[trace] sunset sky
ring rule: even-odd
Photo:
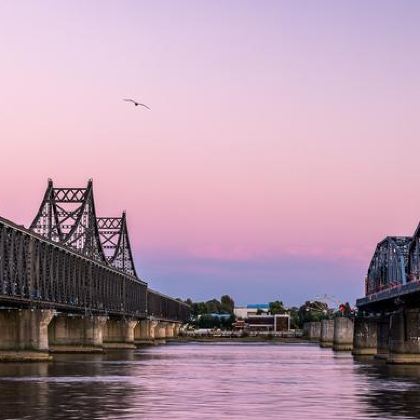
[[[420,2],[379,0],[341,1],[115,1],[4,1],[0,1],[0,126],[1,152],[0,215],[28,226],[38,208],[49,177],[59,186],[83,186],[93,177],[97,214],[110,217],[126,210],[139,275],[154,288],[174,296],[207,299],[229,293],[241,304],[281,299],[290,306],[326,293],[351,302],[363,295],[363,280],[375,245],[383,236],[412,234],[420,219]],[[150,105],[152,112],[121,101],[130,96]]]

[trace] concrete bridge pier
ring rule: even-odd
[[[172,338],[174,337],[174,333],[175,323],[169,322],[166,323],[165,332],[165,338]]]
[[[150,325],[152,321],[146,319],[144,320],[139,321],[134,330],[134,340],[136,345],[152,344],[153,340],[150,334],[151,329]]]
[[[333,346],[334,334],[334,320],[322,320],[321,323],[321,332],[320,343],[320,347],[325,348],[329,348]]]
[[[48,326],[54,315],[54,310],[26,309],[0,309],[0,361],[47,361],[52,359],[49,354],[48,337]]]
[[[345,317],[336,317],[334,325],[334,331],[333,350],[338,351],[352,351],[353,347],[354,324],[352,319]]]
[[[180,330],[181,324],[179,323],[174,323],[174,337],[178,337],[180,334]]]
[[[393,313],[390,319],[389,355],[387,361],[394,364],[420,364],[420,309],[416,308],[417,309],[403,309]]]
[[[308,322],[304,324],[303,328],[304,332],[304,336],[308,339],[312,341],[319,341],[321,336],[321,322]]]
[[[383,359],[387,360],[389,355],[389,348],[390,326],[390,319],[389,315],[382,315],[377,322],[377,353],[375,358],[379,359]]]
[[[103,316],[64,314],[65,313],[56,315],[51,322],[48,330],[50,350],[54,352],[94,353],[99,353],[103,351],[103,331],[108,317]]]
[[[156,332],[158,324],[160,324],[156,321],[148,321],[149,329],[149,337],[152,342],[153,342],[156,336],[155,332]]]
[[[160,343],[164,343],[166,338],[166,329],[167,323],[165,322],[158,322],[155,328],[155,334],[154,332],[156,342]]]
[[[134,337],[134,330],[136,326],[139,321],[138,320],[123,318],[109,318],[106,323],[104,329],[103,341],[103,345],[104,349],[135,349],[136,347]]]
[[[377,336],[378,324],[376,319],[365,317],[356,317],[354,321],[354,329],[353,348],[352,355],[369,356],[373,356],[377,354],[377,346],[378,338]]]

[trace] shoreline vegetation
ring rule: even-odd
[[[278,335],[282,331],[288,334],[300,334],[304,324],[308,322],[319,322],[325,319],[332,319],[337,316],[348,316],[354,312],[348,302],[342,304],[325,295],[324,299],[318,300],[306,301],[300,306],[287,307],[282,300],[274,300],[265,304],[254,304],[237,307],[233,298],[228,295],[222,295],[220,300],[215,298],[205,301],[193,302],[190,298],[184,301],[191,307],[191,318],[184,331],[184,335],[211,335],[218,336],[234,335],[238,333],[243,335],[268,334]],[[247,319],[250,316],[254,318],[260,316],[278,316],[285,315],[289,317],[288,331],[277,329],[275,333],[272,326],[271,331],[256,330],[254,324],[252,328],[248,328]],[[330,308],[326,302],[327,299],[334,302],[334,308]]]

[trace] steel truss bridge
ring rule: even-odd
[[[365,281],[365,298],[360,299],[356,302],[359,309],[381,309],[381,307],[389,306],[390,301],[395,301],[397,304],[403,301],[412,301],[420,298],[420,223],[413,235],[414,236],[389,236],[377,244],[376,249],[370,263]]]
[[[189,306],[179,300],[166,296],[151,289],[137,275],[129,238],[125,212],[119,217],[97,217],[95,208],[92,179],[85,188],[56,188],[50,179],[38,212],[28,229],[0,217],[0,305],[4,306],[55,309],[61,311],[125,316],[184,322],[189,319]]]

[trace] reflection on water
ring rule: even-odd
[[[420,419],[420,366],[391,366],[361,359],[355,360],[348,354],[334,354],[331,350],[321,349],[314,345],[281,344],[175,344],[124,352],[114,352],[103,355],[57,355],[53,363],[31,364],[0,364],[0,419],[210,419],[331,419]]]

